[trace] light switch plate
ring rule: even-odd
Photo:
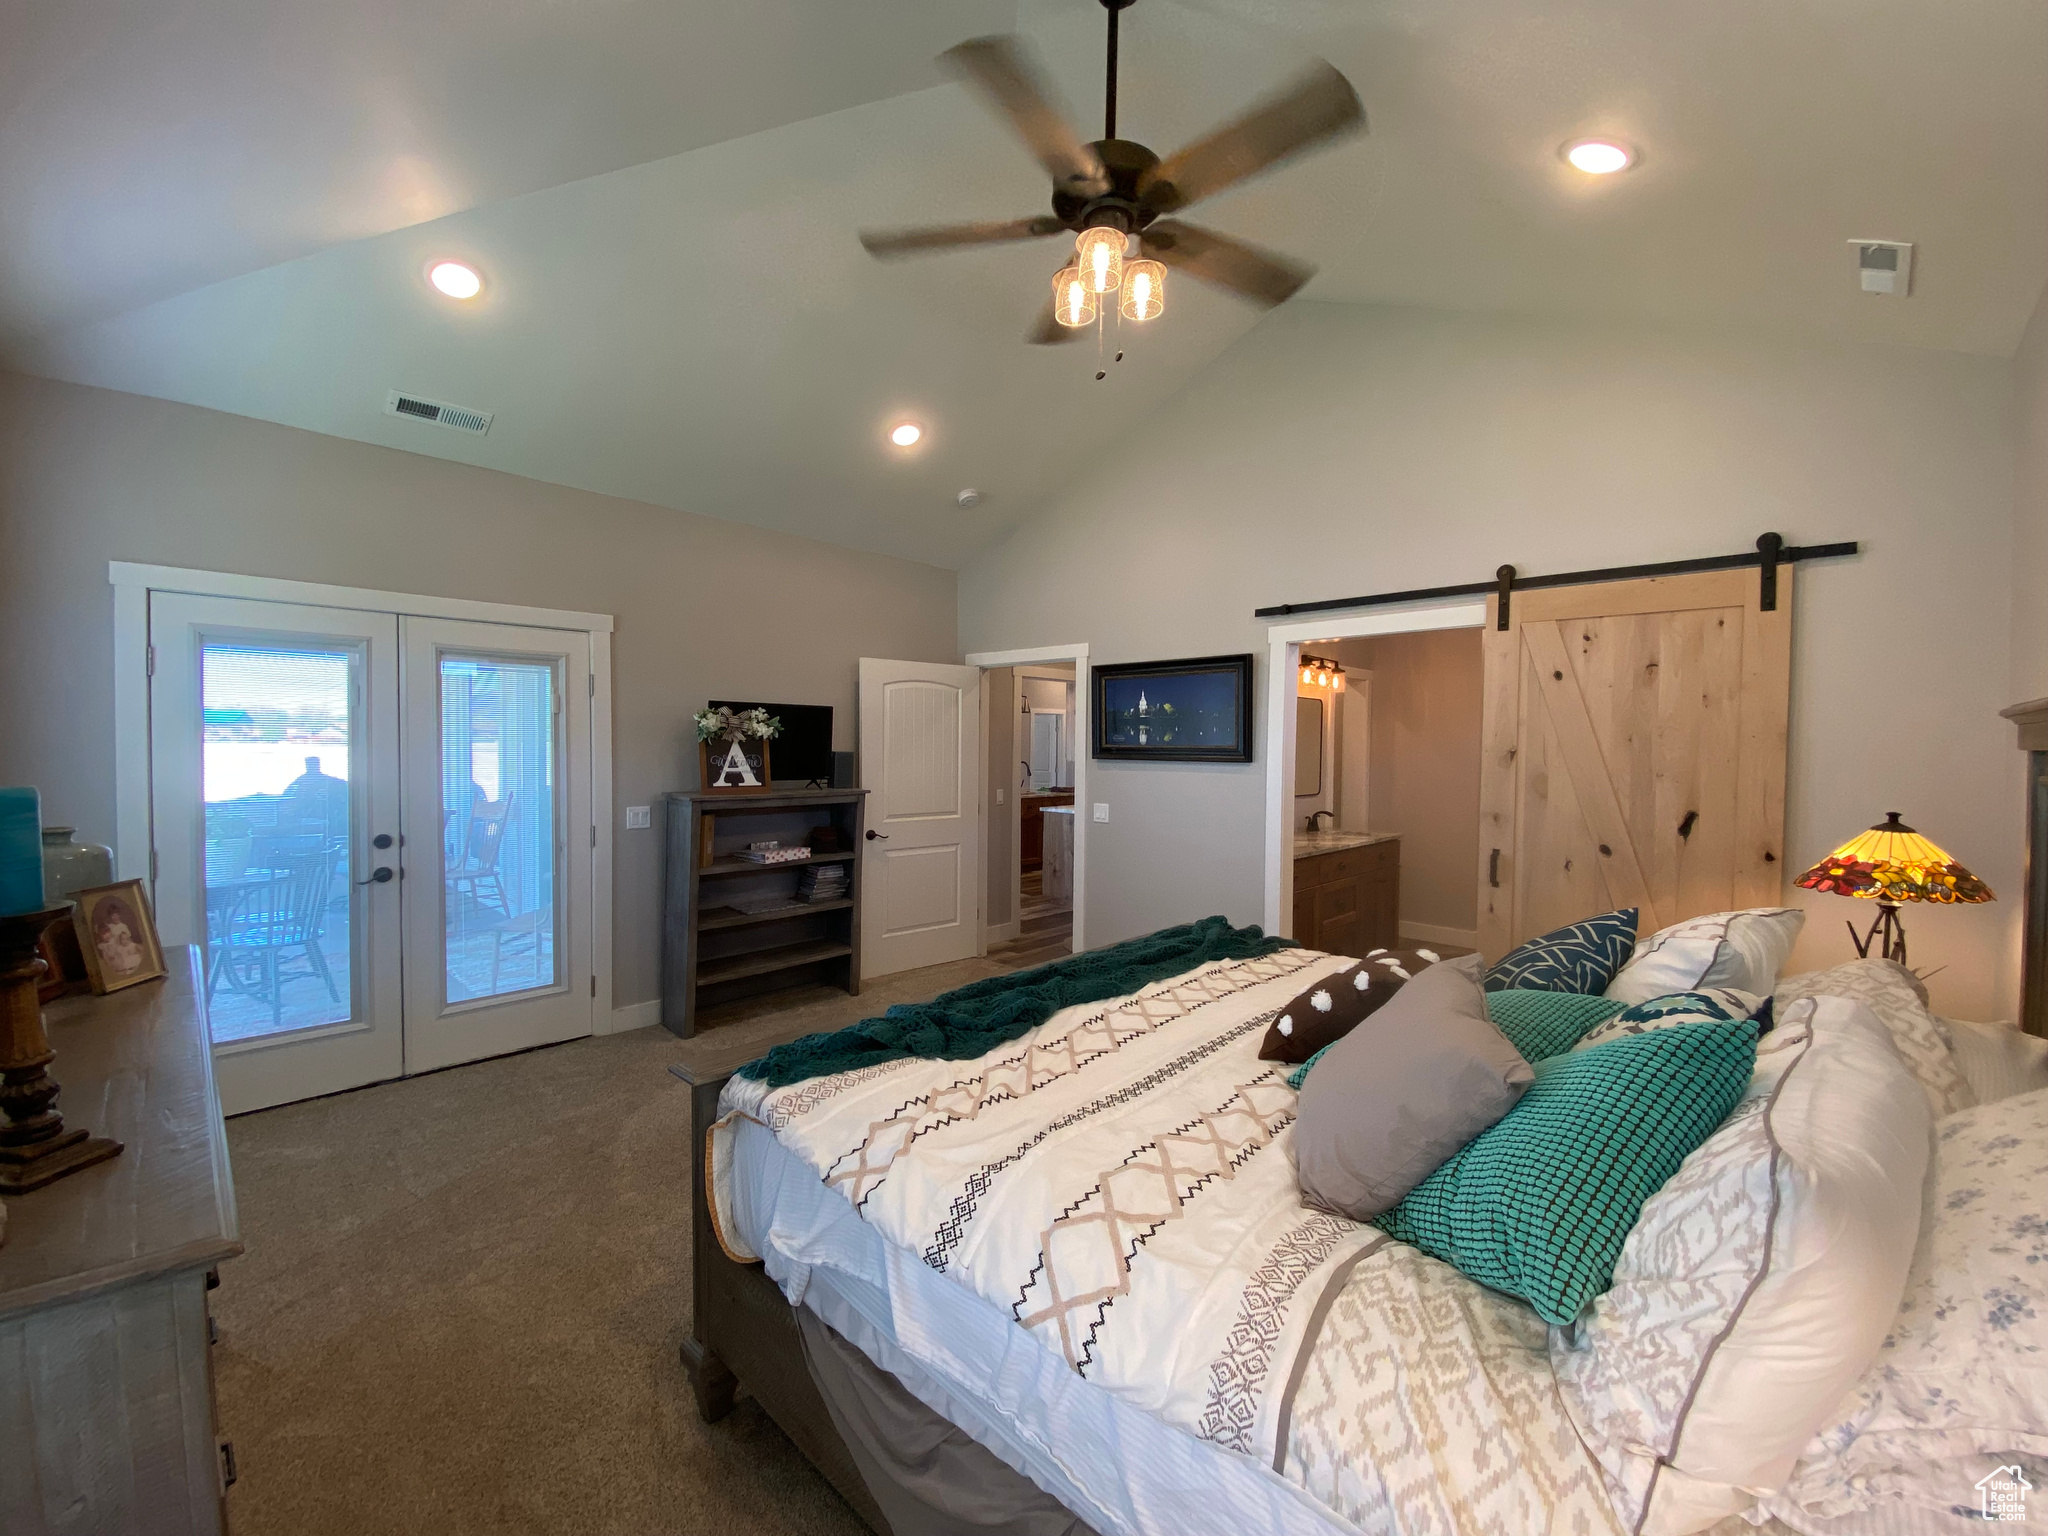
[[[1092,820],[1097,823],[1107,823],[1109,819],[1109,804],[1101,802],[1095,802],[1092,808]]]
[[[627,830],[651,828],[651,807],[644,806],[627,806],[625,812],[625,826]]]
[[[1006,804],[1006,792],[1005,788],[998,786],[996,790],[996,804],[1001,805]]]

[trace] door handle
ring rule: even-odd
[[[1500,884],[1499,877],[1499,868],[1501,852],[1500,848],[1493,848],[1490,855],[1488,880],[1491,887],[1498,888]]]
[[[879,833],[872,830],[867,830],[865,834],[866,840],[888,840],[888,835]]]
[[[389,866],[380,866],[375,868],[369,878],[361,881],[352,882],[357,886],[388,883],[394,878],[394,871]]]

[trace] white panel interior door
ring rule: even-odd
[[[975,956],[980,943],[980,668],[862,658],[859,665],[859,750],[863,786],[870,791],[863,868],[862,973],[868,977]]]
[[[404,1069],[400,984],[400,886],[394,877],[399,829],[397,688],[398,622],[394,615],[254,600],[159,593],[151,595],[151,798],[157,922],[164,943],[203,945],[217,1078],[225,1112],[233,1114],[399,1076]]]
[[[404,775],[405,1069],[416,1072],[591,1034],[594,1020],[593,871],[596,834],[591,814],[590,647],[582,632],[405,616],[403,627]]]

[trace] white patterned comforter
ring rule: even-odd
[[[1395,1533],[1609,1533],[1618,1531],[1600,1474],[1564,1414],[1548,1362],[1546,1328],[1530,1309],[1367,1227],[1302,1206],[1290,1136],[1297,1096],[1257,1050],[1271,1018],[1301,989],[1349,961],[1294,949],[1258,960],[1210,964],[1126,998],[1064,1011],[1021,1039],[972,1062],[904,1061],[773,1090],[738,1078],[726,1088],[724,1127],[741,1115],[762,1123],[891,1242],[995,1305],[1078,1375],[1174,1426],[1271,1467],[1365,1531]],[[715,1207],[727,1138],[714,1130],[710,1166]]]

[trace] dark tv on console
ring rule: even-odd
[[[758,707],[781,721],[781,732],[771,740],[770,765],[773,781],[815,781],[828,786],[832,783],[833,707],[827,706],[792,705],[755,701],[711,700],[708,707],[715,709],[722,706],[737,712]]]

